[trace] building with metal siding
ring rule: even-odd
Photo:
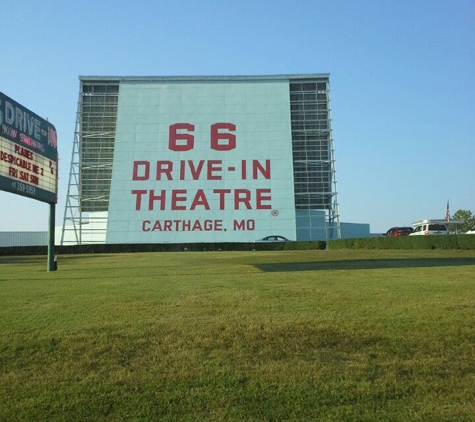
[[[323,240],[341,237],[331,120],[329,74],[246,76],[137,77],[80,76],[77,116],[61,243],[103,243],[251,241],[265,234],[286,234],[294,240]],[[174,169],[191,165],[186,176],[157,167],[157,180],[139,181],[146,176],[136,173],[156,162]],[[212,149],[197,151],[206,135],[203,128],[221,125],[211,136]],[[170,139],[166,149],[166,136],[174,137],[175,149],[186,148],[192,145],[195,151],[170,151]],[[148,192],[148,203],[156,201],[153,213],[146,209],[145,194],[130,195],[130,191]],[[196,188],[197,177],[203,178],[199,166],[208,166],[208,177]],[[219,207],[209,192],[221,191]],[[206,230],[204,221],[218,221],[213,230]],[[252,222],[246,231],[239,225],[241,221]],[[196,194],[194,201],[184,196],[183,191]],[[230,142],[235,142],[229,150],[224,154],[222,149]],[[165,199],[174,196],[176,202],[165,205]],[[151,234],[152,222],[159,233]],[[251,195],[260,197],[252,204]],[[197,226],[197,230],[189,229],[189,224]],[[175,124],[189,125],[174,129]],[[167,226],[169,221],[182,221]],[[159,170],[164,178],[158,180]],[[165,146],[155,147],[161,141]],[[156,193],[159,187],[162,199]],[[136,171],[132,177],[132,166]]]
[[[48,231],[43,231],[41,232],[0,232],[0,247],[27,246],[48,246]]]

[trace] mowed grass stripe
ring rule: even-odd
[[[47,273],[45,257],[0,257],[0,420],[204,420],[208,421],[359,420],[472,420],[475,413],[475,288],[474,283],[475,255],[474,251],[281,251],[152,253],[105,255],[60,256],[58,272]]]

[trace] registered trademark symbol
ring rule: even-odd
[[[273,211],[272,209],[271,215],[275,217],[279,215],[279,211],[275,209]]]

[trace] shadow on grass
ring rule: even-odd
[[[42,263],[47,261],[47,257],[45,256],[39,255],[35,255],[33,256],[0,256],[0,264],[29,264]]]
[[[448,266],[458,266],[475,265],[475,258],[439,258],[435,259],[429,258],[418,258],[416,259],[378,259],[323,261],[302,262],[280,263],[267,263],[254,265],[260,270],[266,272],[284,272],[307,271],[330,270],[349,270],[372,269],[401,268],[443,267]]]
[[[31,264],[47,262],[48,257],[44,255],[35,255],[25,256],[19,255],[21,256],[0,256],[0,264]],[[84,255],[79,254],[77,255],[70,255],[66,256],[58,255],[58,262],[63,262],[72,261],[85,258]],[[104,257],[104,255],[99,254],[95,255],[91,254],[87,255],[87,259],[94,258]]]

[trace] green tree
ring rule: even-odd
[[[464,224],[459,225],[457,228],[457,232],[461,233],[465,233],[467,231],[474,225],[475,225],[475,215],[469,210],[458,210],[451,216],[451,220],[463,220]],[[454,230],[455,227],[450,228]]]

